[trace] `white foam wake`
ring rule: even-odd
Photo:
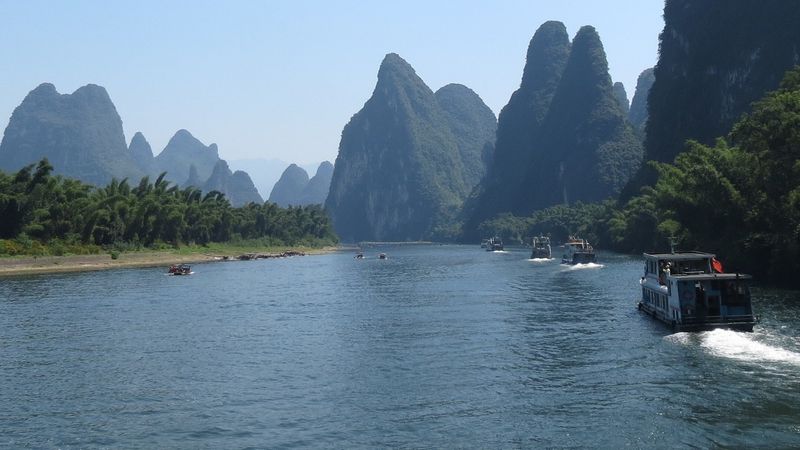
[[[554,260],[554,258],[532,258],[527,260],[527,261],[534,262],[538,263],[549,262]]]
[[[595,263],[587,263],[583,264],[577,264],[571,265],[561,264],[567,267],[565,270],[574,271],[572,270],[594,269],[600,268],[604,267],[604,265]]]
[[[713,355],[737,360],[757,362],[774,362],[787,363],[800,366],[800,352],[794,351],[760,342],[752,334],[723,329],[717,329],[707,332],[703,332],[698,335],[699,345]],[[693,341],[690,333],[676,333],[668,338],[680,344],[687,345]]]

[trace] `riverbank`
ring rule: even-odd
[[[256,254],[259,258],[275,258],[330,253],[339,249],[335,247],[309,248],[305,247],[249,248],[238,246],[214,246],[213,248],[195,247],[187,247],[179,249],[123,252],[116,254],[114,259],[109,253],[85,255],[49,256],[20,256],[0,258],[0,277],[105,270],[119,268],[152,267],[162,266],[166,267],[172,264],[188,264],[205,262],[228,261],[243,259],[258,259],[251,256]]]

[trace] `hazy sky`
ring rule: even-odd
[[[622,81],[632,98],[638,73],[657,62],[658,35],[663,27],[663,0],[456,1],[406,0],[398,2],[341,0],[331,1],[78,1],[0,0],[0,126],[4,129],[13,110],[30,90],[43,82],[52,82],[60,93],[70,93],[89,82],[106,87],[122,119],[128,142],[135,131],[142,131],[157,155],[177,129],[185,128],[206,144],[217,142],[223,159],[276,158],[291,162],[306,163],[335,159],[342,128],[372,94],[379,64],[386,53],[395,52],[408,61],[433,91],[448,83],[461,83],[473,89],[497,115],[519,84],[528,44],[536,29],[547,20],[562,20],[572,38],[581,25],[594,25],[603,41],[613,81]]]

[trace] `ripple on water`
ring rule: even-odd
[[[565,266],[554,261],[529,260],[530,250],[510,247],[498,255],[470,246],[370,247],[365,260],[354,260],[351,253],[288,259],[196,265],[193,277],[163,277],[163,269],[142,269],[10,279],[0,281],[0,419],[0,444],[16,447],[266,447],[596,447],[757,446],[769,441],[777,447],[795,445],[800,412],[798,309],[790,294],[753,290],[763,320],[752,334],[725,332],[667,334],[664,328],[635,309],[642,260],[613,254],[599,254],[600,264]],[[372,257],[387,252],[388,261]]]

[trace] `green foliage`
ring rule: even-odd
[[[493,236],[499,236],[506,242],[514,244],[530,243],[532,236],[547,235],[557,242],[562,242],[575,235],[587,239],[594,244],[604,245],[609,239],[608,231],[610,218],[614,212],[615,204],[609,201],[602,203],[583,203],[579,202],[574,205],[558,205],[534,212],[530,217],[520,217],[507,213],[501,214],[480,224],[478,228],[481,235],[488,237]]]
[[[180,189],[170,184],[162,173],[152,184],[146,176],[133,188],[125,181],[112,180],[107,186],[98,188],[73,180],[51,175],[53,168],[45,158],[35,166],[28,166],[13,175],[0,174],[0,255],[57,255],[99,252],[100,247],[110,249],[111,254],[150,247],[227,242],[233,239],[269,239],[273,244],[318,246],[337,243],[327,215],[320,206],[282,209],[271,203],[259,204],[252,203],[240,208],[233,208],[223,194],[213,191],[204,196],[195,188]]]
[[[690,141],[686,145],[687,151],[678,155],[673,164],[651,163],[659,177],[653,188],[647,188],[615,211],[609,227],[613,248],[626,251],[664,250],[669,236],[677,237],[681,249],[700,249],[717,253],[726,260],[728,267],[753,273],[761,280],[779,282],[789,280],[800,264],[800,136],[800,68],[786,74],[781,88],[754,104],[753,111],[736,124],[727,139],[718,139],[713,147]]]

